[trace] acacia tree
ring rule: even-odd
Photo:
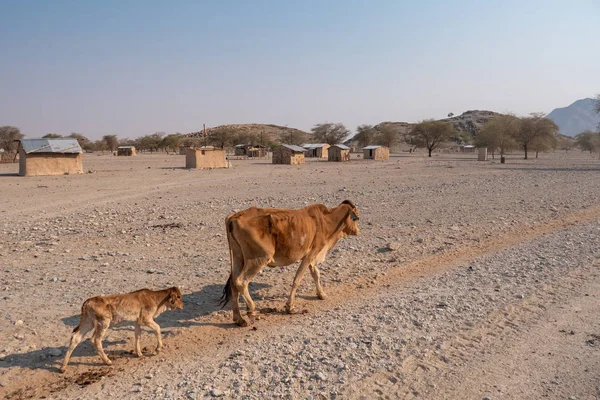
[[[359,147],[365,147],[373,144],[377,135],[377,130],[371,125],[364,124],[357,127],[357,135],[353,138],[357,140]]]
[[[117,136],[115,135],[104,135],[102,139],[105,142],[108,149],[113,152],[117,149],[118,145],[119,145]]]
[[[375,139],[375,142],[380,145],[386,146],[386,147],[390,148],[398,142],[399,138],[398,133],[392,126],[388,125],[383,125],[378,128],[378,133]]]
[[[573,138],[564,136],[566,137],[561,137],[558,142],[559,149],[561,150],[565,150],[566,154],[570,150],[575,146],[575,141]]]
[[[495,151],[499,151],[502,158],[506,152],[516,147],[517,145],[513,137],[520,127],[520,120],[512,115],[501,115],[486,122],[477,136],[475,140],[475,145],[478,147],[487,147],[494,158]]]
[[[432,151],[438,147],[443,142],[455,137],[458,133],[451,123],[449,122],[438,121],[430,119],[431,120],[425,120],[415,125],[410,134],[417,147],[423,147],[427,148],[429,157],[431,157]]]
[[[296,145],[298,146],[308,141],[308,136],[305,132],[298,130],[290,129],[282,131],[279,135],[279,140],[281,144],[285,144]],[[273,144],[270,145],[273,146]]]
[[[342,142],[350,133],[350,132],[343,124],[339,123],[324,123],[320,124],[316,124],[311,130],[313,138],[316,142],[322,143],[326,143],[330,145],[334,145]]]
[[[53,133],[49,133],[41,137],[44,138],[54,139],[57,138],[63,138],[64,136],[59,134]]]
[[[526,117],[521,119],[520,129],[515,133],[514,137],[516,141],[523,149],[525,153],[524,159],[528,159],[528,151],[530,147],[536,143],[542,143],[546,140],[551,140],[550,138],[555,136],[559,129],[557,125],[550,119],[543,117],[543,113],[533,113],[530,117]]]
[[[15,141],[23,138],[24,136],[17,127],[11,126],[0,126],[0,148],[3,148],[6,152],[16,151],[17,147]]]
[[[170,149],[174,152],[177,152],[179,148],[181,142],[182,136],[179,132],[175,134],[171,134],[162,139],[162,144],[165,148]]]
[[[591,155],[596,149],[600,148],[600,135],[591,131],[592,130],[587,130],[575,136],[575,142],[578,147],[583,151],[589,151]]]
[[[537,159],[540,151],[544,152],[548,151],[552,149],[556,149],[558,142],[556,135],[551,135],[547,136],[543,136],[536,138],[531,142],[530,147],[531,150],[535,151],[535,158]]]

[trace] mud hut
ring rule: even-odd
[[[389,160],[389,148],[383,146],[375,145],[370,146],[363,147],[363,159],[384,160]]]
[[[337,162],[350,161],[350,148],[343,144],[338,144],[331,146],[328,150],[328,161],[335,161]]]
[[[319,143],[315,144],[304,144],[301,146],[305,149],[305,153],[307,157],[322,158],[328,159],[328,150],[330,147],[330,145],[325,143]]]
[[[282,144],[273,150],[272,163],[275,164],[288,164],[292,165],[303,164],[305,163],[304,156],[305,149],[301,147],[293,145]]]
[[[18,148],[19,158],[19,175],[26,176],[61,175],[70,174],[83,174],[82,159],[82,150],[79,143],[76,139],[68,138],[58,138],[56,139],[24,139],[18,140],[19,144]]]
[[[225,150],[221,149],[216,149],[211,146],[197,148],[191,147],[186,147],[186,168],[193,169],[205,169],[224,168],[228,168],[228,162],[226,158]]]
[[[136,150],[134,146],[119,146],[117,149],[117,155],[120,156],[136,156]]]

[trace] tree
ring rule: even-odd
[[[520,129],[515,133],[514,137],[516,141],[523,149],[525,153],[524,159],[528,159],[528,151],[530,147],[536,143],[542,143],[546,140],[551,140],[548,138],[556,136],[559,129],[557,125],[550,119],[543,117],[543,113],[533,113],[530,117],[526,117],[521,119]]]
[[[316,124],[311,130],[313,137],[314,141],[321,143],[326,143],[330,145],[334,145],[343,142],[346,137],[351,133],[343,124],[339,123],[323,123],[321,124]]]
[[[3,148],[6,152],[16,151],[17,147],[15,141],[23,138],[24,136],[17,127],[11,126],[0,126],[0,148]]]
[[[163,139],[162,140],[163,146],[170,149],[174,152],[177,152],[179,148],[181,142],[182,136],[180,133],[175,133],[177,134],[172,134],[168,135]]]
[[[165,134],[162,132],[157,132],[150,135],[146,135],[135,140],[139,143],[139,147],[142,151],[149,150],[151,153],[158,150],[162,144],[162,136]]]
[[[501,115],[486,122],[477,136],[474,143],[478,147],[486,147],[491,152],[493,159],[494,157],[495,151],[499,151],[502,158],[506,152],[509,151],[517,146],[514,137],[520,126],[520,120],[512,115]]]
[[[578,147],[583,151],[589,151],[591,155],[595,150],[600,149],[600,135],[591,131],[592,130],[587,130],[575,136],[575,142]]]
[[[83,135],[79,133],[72,132],[71,134],[66,137],[71,138],[77,139],[80,144],[83,145],[84,145],[89,142],[89,139]]]
[[[117,136],[115,135],[104,135],[102,139],[105,142],[108,149],[113,152],[117,149],[118,145],[119,145]]]
[[[397,143],[399,138],[398,133],[392,126],[388,125],[383,125],[378,128],[378,133],[375,139],[375,142],[380,145],[386,146],[386,147],[390,148]]]
[[[225,126],[226,127],[219,127],[211,129],[210,133],[208,133],[208,140],[211,145],[224,149],[226,147],[232,146],[234,143],[235,132],[229,127]]]
[[[298,145],[298,146],[308,141],[308,135],[304,132],[297,130],[289,129],[286,131],[282,131],[279,136],[279,141],[283,144]]]
[[[560,150],[565,150],[566,154],[570,150],[575,146],[575,141],[574,139],[570,137],[564,136],[565,137],[561,137],[558,141],[558,146]]]
[[[357,127],[357,135],[353,138],[357,140],[359,147],[365,147],[375,143],[374,142],[378,132],[372,125],[363,124]]]
[[[415,144],[419,147],[423,147],[427,148],[429,157],[431,157],[432,151],[436,148],[443,142],[448,140],[456,136],[458,132],[456,130],[450,122],[437,121],[432,119],[430,120],[425,120],[415,125],[410,134]]]
[[[554,135],[549,135],[547,136],[541,136],[536,138],[531,142],[530,147],[531,150],[535,151],[535,158],[537,159],[540,151],[545,152],[556,148],[558,142],[558,138]]]
[[[63,135],[58,134],[54,133],[49,133],[41,137],[44,138],[54,139],[57,138],[63,138]]]

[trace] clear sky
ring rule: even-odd
[[[0,0],[0,125],[16,125],[29,137],[52,133],[79,132],[96,139],[107,133],[131,138],[158,131],[187,133],[208,126],[235,123],[271,123],[309,130],[315,122],[342,122],[354,131],[358,124],[441,118],[450,112],[457,114],[473,108],[521,114],[540,111],[547,112],[600,92],[600,0],[526,0],[484,1],[476,0],[366,1],[309,0],[243,1],[186,1],[80,0],[66,1]]]

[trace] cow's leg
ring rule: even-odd
[[[256,307],[254,302],[250,295],[248,287],[250,283],[257,274],[261,271],[263,267],[262,263],[247,263],[248,268],[243,276],[241,284],[241,289],[240,291],[243,297],[246,304],[247,315],[250,319],[250,323],[254,322],[256,314]]]
[[[143,354],[141,348],[141,335],[142,331],[140,322],[136,320],[135,325],[135,352],[138,357],[143,357]]]
[[[301,262],[295,276],[290,294],[288,301],[286,305],[286,310],[288,313],[292,313],[294,308],[295,297],[296,291],[308,266],[311,264],[308,258],[304,258]]]
[[[100,319],[102,320],[97,320],[96,327],[92,338],[92,342],[97,352],[102,359],[104,363],[108,365],[112,365],[112,363],[103,350],[102,341],[108,329],[110,324],[110,320],[106,319]]]
[[[161,336],[161,328],[154,320],[150,319],[145,322],[147,326],[151,328],[155,332],[157,340],[156,354],[160,353],[163,347],[163,344]]]
[[[232,301],[233,319],[236,324],[240,326],[247,326],[248,322],[243,318],[240,311],[239,302],[239,296],[241,292],[243,295],[243,285],[241,282],[239,277],[232,279],[231,292],[232,290]]]
[[[309,268],[315,283],[317,295],[319,299],[323,300],[327,297],[321,285],[320,276],[320,272],[316,264],[314,262],[310,264]]]
[[[76,347],[87,334],[91,330],[93,329],[93,322],[87,319],[81,322],[81,326],[73,333],[71,338],[69,347],[67,351],[62,365],[59,372],[65,372],[68,363],[69,363],[71,356],[73,352]]]

